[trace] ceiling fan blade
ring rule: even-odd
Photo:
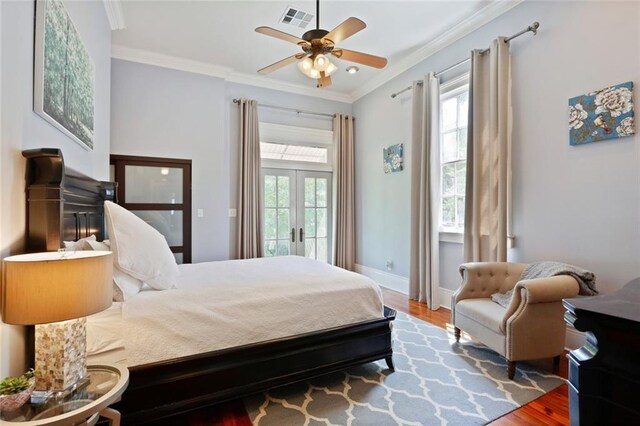
[[[347,61],[354,62],[376,68],[384,68],[387,63],[387,59],[382,57],[372,55],[355,51],[344,49],[334,49],[331,53],[336,57]]]
[[[268,74],[277,70],[296,61],[305,57],[307,55],[304,53],[299,53],[274,63],[257,71],[262,74]]]
[[[322,39],[328,39],[332,41],[336,45],[342,41],[353,35],[358,32],[366,28],[366,24],[359,19],[354,17],[350,17],[336,27],[326,35]]]
[[[331,78],[330,76],[326,76],[324,72],[321,72],[321,76],[317,81],[317,85],[319,88],[323,88],[331,86],[332,82]]]
[[[292,43],[300,45],[302,44],[305,45],[310,43],[298,37],[275,29],[270,27],[262,26],[256,28],[255,31],[259,33],[283,40]]]

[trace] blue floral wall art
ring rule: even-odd
[[[386,174],[396,172],[403,171],[403,144],[396,144],[383,148],[383,169]]]
[[[580,145],[588,143],[634,135],[635,131],[633,96],[633,82],[630,81],[569,99],[569,127],[570,145]]]

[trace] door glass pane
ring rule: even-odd
[[[327,237],[327,208],[318,208],[316,212],[317,216],[317,228],[316,233],[317,237]]]
[[[318,178],[316,181],[316,205],[319,207],[327,207],[327,179]]]
[[[315,238],[305,238],[305,257],[311,258],[314,259],[316,258],[315,242]]]
[[[170,247],[171,246],[182,246],[183,242],[183,212],[178,210],[174,211],[153,211],[133,210],[132,212],[164,235]]]
[[[327,238],[317,238],[317,260],[324,262],[328,262],[328,242]]]
[[[288,176],[277,176],[277,182],[278,190],[277,188],[278,204],[277,202],[278,207],[283,207],[287,208],[290,207],[289,193],[290,189],[290,184]]]
[[[183,253],[174,253],[174,257],[175,257],[177,265],[178,264],[182,264],[183,262]]]
[[[277,238],[277,222],[276,209],[270,208],[265,208],[265,227],[264,231],[265,239],[273,239]]]
[[[266,240],[264,243],[264,256],[267,257],[272,257],[277,255],[277,241],[273,240]]]
[[[314,237],[316,234],[316,208],[305,208],[305,231],[306,237]]]
[[[264,181],[264,207],[277,207],[276,182],[276,176],[265,176]]]
[[[286,208],[286,209],[277,209],[278,221],[278,230],[277,234],[279,239],[283,239],[288,240],[290,235],[290,231],[291,227],[289,223],[290,215],[290,209]]]
[[[277,249],[277,255],[280,256],[285,256],[290,254],[290,245],[288,241],[289,240],[278,240]]]
[[[315,196],[316,192],[315,185],[316,178],[305,178],[304,181],[305,189],[305,193],[304,191],[305,196],[304,205],[308,207],[316,206]]]
[[[125,199],[125,203],[156,203],[179,204],[183,203],[183,168],[125,165],[125,184],[126,190]]]

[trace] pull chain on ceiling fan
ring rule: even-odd
[[[349,37],[366,28],[366,24],[358,18],[350,17],[329,32],[320,28],[319,0],[316,0],[316,28],[303,33],[302,38],[265,26],[255,28],[256,32],[297,44],[303,51],[258,70],[259,74],[268,74],[294,62],[298,62],[298,68],[305,75],[317,81],[318,88],[331,86],[331,76],[338,68],[327,58],[329,54],[340,59],[382,69],[388,63],[386,58],[355,51],[339,48],[335,46]]]

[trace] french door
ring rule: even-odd
[[[330,263],[332,256],[331,236],[332,232],[332,180],[332,172],[325,172],[264,168],[263,173],[264,205],[264,257],[288,255],[299,255]]]

